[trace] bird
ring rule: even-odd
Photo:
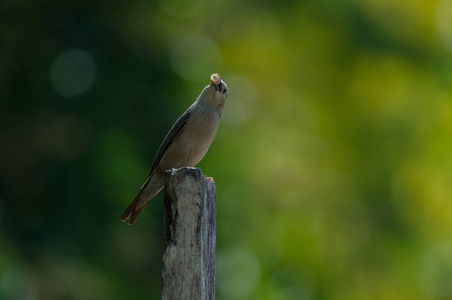
[[[227,84],[221,79],[219,73],[211,74],[210,80],[210,84],[205,87],[195,101],[177,120],[164,139],[154,159],[149,176],[134,199],[126,209],[121,217],[121,221],[125,222],[128,218],[128,224],[132,225],[136,220],[147,204],[164,186],[164,177],[165,171],[172,168],[193,167],[200,162],[207,152],[216,134],[221,117],[222,111],[228,97],[229,91]]]

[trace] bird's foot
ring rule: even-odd
[[[213,182],[214,181],[213,177],[209,177],[206,175],[204,175],[205,178]]]

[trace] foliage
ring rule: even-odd
[[[161,193],[151,202],[133,227],[119,222],[120,215],[144,182],[161,141],[177,117],[191,104],[215,71],[219,73],[231,89],[216,139],[199,167],[217,182],[218,211],[217,254],[217,299],[452,299],[452,155],[452,56],[452,4],[448,1],[307,0],[299,1],[181,1],[177,0],[108,2],[102,1],[1,1],[0,5],[0,299],[156,299],[160,298],[163,212]]]

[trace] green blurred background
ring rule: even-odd
[[[170,0],[152,1],[42,1],[2,0],[0,4],[0,299],[159,299],[161,290],[163,214],[162,192],[149,204],[133,227],[120,222],[119,217],[146,179],[155,154],[168,129],[208,83],[211,73],[218,72],[231,89],[216,139],[199,167],[217,182],[217,299],[452,299],[452,0],[364,0],[244,1]]]

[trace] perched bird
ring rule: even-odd
[[[205,87],[194,103],[188,108],[176,122],[166,136],[159,149],[155,158],[148,178],[137,195],[121,216],[123,222],[129,219],[129,224],[132,225],[150,200],[164,187],[164,172],[172,168],[191,167],[195,166],[205,155],[215,136],[220,121],[222,110],[226,101],[229,92],[226,83],[220,79],[219,74],[212,74],[210,79],[211,84]]]

